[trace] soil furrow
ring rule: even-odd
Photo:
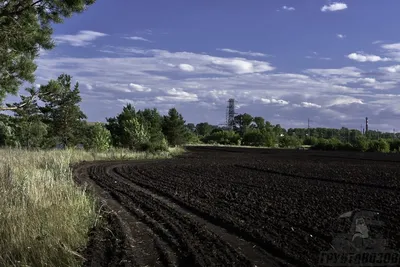
[[[341,219],[340,215],[352,210],[379,210],[384,229],[370,227],[371,219],[363,218],[369,229],[369,239],[381,238],[386,240],[387,249],[400,250],[400,182],[398,165],[399,155],[392,155],[263,149],[199,147],[188,147],[189,152],[174,159],[151,161],[108,161],[79,164],[74,171],[76,181],[81,184],[89,182],[92,189],[106,205],[105,223],[92,231],[89,245],[84,255],[88,260],[85,266],[248,266],[318,266],[320,253],[333,248],[334,244],[351,243],[355,225],[353,218]],[[346,241],[337,243],[339,237],[350,236]]]
[[[341,179],[336,180],[327,178],[323,178],[306,176],[287,173],[279,171],[263,169],[255,168],[257,167],[246,166],[238,164],[235,164],[235,167],[247,169],[254,171],[268,173],[297,178],[307,180],[311,180],[316,181],[333,183],[340,184],[350,185],[366,187],[377,189],[387,190],[394,191],[400,191],[400,188],[395,187],[376,184],[363,183],[355,182],[344,180],[339,180]]]
[[[87,260],[85,266],[160,266],[165,266],[166,256],[167,250],[164,243],[159,240],[151,231],[147,226],[139,221],[116,200],[112,197],[113,191],[106,187],[102,187],[100,182],[102,175],[99,176],[97,171],[90,173],[91,168],[100,169],[97,164],[81,165],[75,172],[79,177],[75,175],[75,179],[81,184],[86,184],[92,192],[96,193],[107,211],[109,211],[107,220],[102,228],[93,230],[91,234],[92,236],[91,240],[98,240],[93,245],[86,250],[85,254],[89,255]],[[103,240],[108,243],[110,239],[103,239],[104,231],[109,231],[115,240],[122,240],[110,250],[109,244],[103,243],[99,240]],[[95,257],[95,255],[103,255],[103,257],[114,259],[106,264],[101,257]],[[109,220],[115,222],[110,225]],[[165,251],[161,255],[159,251]]]
[[[130,187],[137,191],[143,192],[146,195],[152,197],[149,199],[155,199],[159,201],[171,209],[181,214],[180,216],[176,216],[175,219],[178,220],[182,217],[183,214],[192,220],[198,222],[209,230],[216,234],[223,240],[229,244],[231,244],[244,254],[248,259],[252,259],[253,264],[257,266],[277,266],[281,260],[275,259],[268,255],[254,244],[246,241],[233,234],[229,233],[225,228],[215,225],[205,218],[195,214],[192,210],[178,204],[165,196],[160,195],[129,180],[123,177],[124,175],[117,171],[119,166],[117,166],[113,169],[114,173],[119,174],[119,181]]]

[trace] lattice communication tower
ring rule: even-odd
[[[232,129],[233,129],[234,125],[234,117],[236,113],[235,110],[235,100],[232,98],[228,100],[228,104],[226,110],[226,124],[227,128]]]

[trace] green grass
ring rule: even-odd
[[[183,152],[182,148],[172,148],[167,152],[154,154],[133,152],[125,150],[113,150],[103,153],[88,152],[79,150],[30,151],[13,149],[0,149],[0,266],[59,266],[81,266],[82,258],[78,252],[86,246],[89,229],[94,226],[99,217],[96,200],[91,195],[74,183],[70,164],[84,160],[88,161],[106,159],[146,159],[167,158]]]

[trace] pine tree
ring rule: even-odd
[[[72,77],[62,73],[57,80],[51,80],[47,85],[41,86],[39,96],[40,100],[44,102],[44,106],[40,108],[44,116],[44,122],[49,125],[49,135],[50,135],[56,138],[55,142],[59,142],[65,146],[70,146],[78,144],[79,129],[83,123],[82,119],[86,119],[86,115],[81,110],[79,104],[81,100],[79,88],[79,84],[77,82],[72,90],[71,87],[71,81]]]
[[[54,23],[62,23],[64,18],[70,17],[75,13],[83,12],[88,6],[93,4],[96,0],[75,0],[71,1],[39,0],[10,0],[6,1],[0,1],[0,104],[8,94],[17,94],[20,85],[24,82],[33,82],[36,69],[35,59],[39,54],[39,49],[52,49],[54,46],[51,36],[53,32],[52,27]]]
[[[180,145],[184,144],[186,141],[185,134],[186,132],[185,121],[182,116],[175,108],[171,108],[168,113],[168,115],[163,117],[163,125],[162,129],[165,136],[169,144],[173,146]]]

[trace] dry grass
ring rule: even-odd
[[[75,186],[69,164],[85,160],[112,159],[137,159],[166,158],[183,152],[182,148],[172,148],[169,152],[155,154],[130,152],[122,150],[115,150],[104,153],[95,153],[76,150],[42,151],[35,152],[12,149],[0,149],[0,266],[79,266],[82,260],[78,251],[86,246],[89,229],[94,225],[98,217],[95,199],[82,188]]]

